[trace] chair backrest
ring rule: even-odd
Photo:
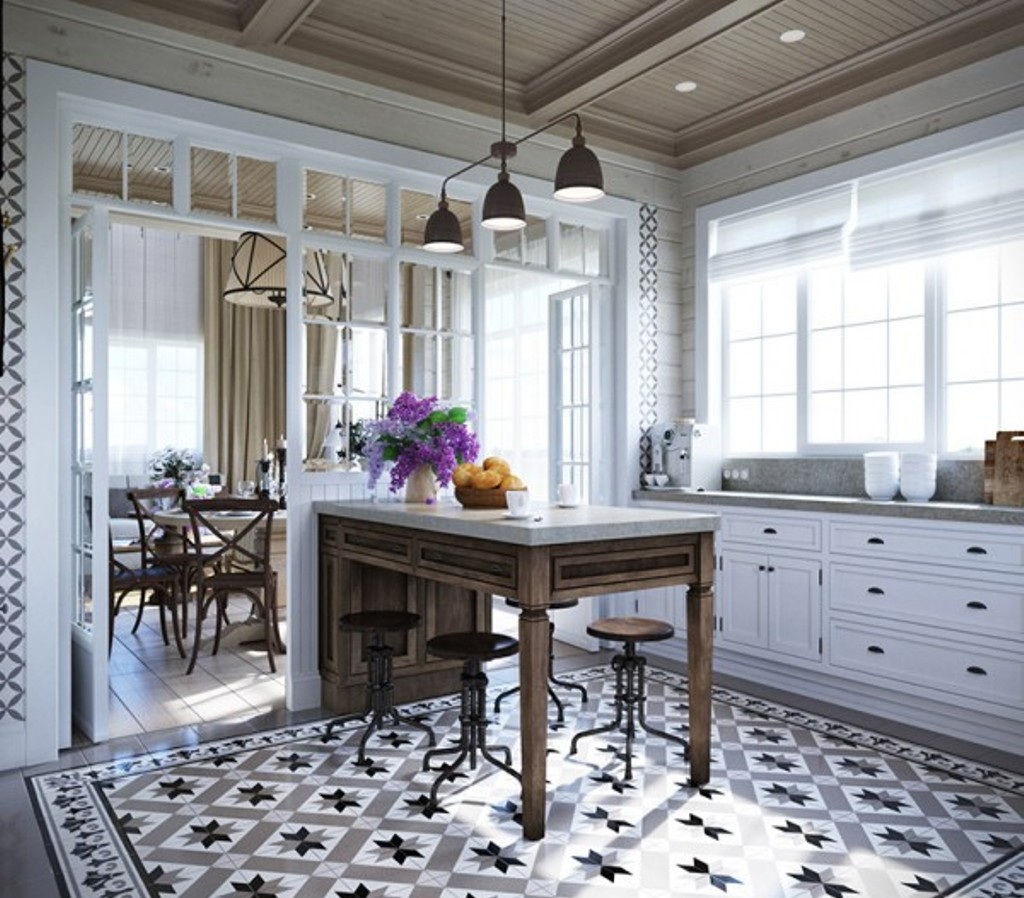
[[[172,507],[180,504],[184,492],[178,487],[155,487],[137,487],[130,490],[127,495],[134,509],[135,515],[139,522],[141,541],[144,553],[143,558],[154,557],[158,554],[156,542],[164,537],[164,530],[152,517],[152,511],[165,507]]]
[[[249,499],[231,497],[183,501],[183,509],[189,514],[192,548],[203,561],[203,566],[214,566],[223,561],[236,565],[240,562],[252,572],[261,574],[268,584],[273,573],[270,559],[272,518],[279,505],[276,500],[260,497]]]

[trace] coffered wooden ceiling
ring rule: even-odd
[[[682,168],[1024,43],[1023,0],[580,0],[507,0],[507,94],[509,123],[521,128],[535,128],[576,109],[584,113],[585,130],[591,145],[609,147]],[[273,59],[286,60],[484,114],[497,115],[500,108],[501,0],[174,0],[80,0],[84,4],[257,52]],[[781,33],[800,28],[807,36],[794,44],[780,41]],[[680,93],[677,83],[693,81],[697,89]]]

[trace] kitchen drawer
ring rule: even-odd
[[[449,579],[453,582],[487,590],[503,588],[514,591],[517,584],[517,555],[502,551],[497,547],[484,549],[462,546],[455,550],[450,543],[436,543],[429,540],[416,540],[416,571],[430,572],[431,576]]]
[[[412,552],[412,541],[408,536],[396,535],[393,531],[380,530],[364,525],[356,526],[346,523],[340,530],[340,545],[347,557],[357,560],[361,558],[369,561],[390,562],[392,566],[406,568],[410,565]]]
[[[968,634],[976,632],[1012,639],[1024,637],[1024,577],[1017,584],[988,582],[972,577],[968,571],[960,576],[944,577],[929,573],[890,568],[872,568],[833,563],[829,568],[829,605],[832,610],[903,619],[923,625],[933,624],[953,628]]]
[[[779,547],[809,550],[820,550],[822,529],[820,520],[778,515],[748,516],[725,512],[721,517],[720,537],[723,541],[740,542],[753,544],[766,551],[770,551],[774,547]]]
[[[910,561],[950,564],[983,570],[995,568],[1024,570],[1024,534],[998,534],[961,528],[933,529],[833,522],[830,531],[830,547],[832,552],[879,558],[897,557]]]
[[[944,700],[955,702],[960,697],[969,697],[1011,708],[1017,717],[1024,717],[1024,661],[1018,652],[1005,652],[893,630],[889,630],[833,618],[830,630],[830,663],[836,667],[901,682],[911,683],[948,693]]]

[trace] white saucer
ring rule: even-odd
[[[574,508],[579,507],[580,502],[572,503],[564,503],[560,502],[557,503],[558,507],[563,508]]]
[[[513,520],[525,520],[531,518],[534,514],[531,512],[520,514],[515,514],[511,512],[507,512],[503,514],[503,518]]]

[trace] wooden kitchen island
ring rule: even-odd
[[[425,624],[395,651],[396,699],[402,702],[459,689],[459,666],[426,658],[425,641],[438,632],[489,627],[489,597],[493,594],[516,598],[521,607],[519,618],[521,709],[522,817],[525,838],[538,839],[544,835],[546,799],[548,605],[561,600],[681,584],[687,585],[690,781],[696,786],[709,780],[713,625],[714,532],[718,526],[718,515],[617,507],[539,508],[538,519],[509,520],[502,509],[469,509],[445,504],[315,502],[319,519],[320,559],[320,659],[324,706],[339,712],[361,709],[364,698],[361,654],[351,636],[339,633],[337,618],[349,611],[376,608],[400,608],[420,612]]]

